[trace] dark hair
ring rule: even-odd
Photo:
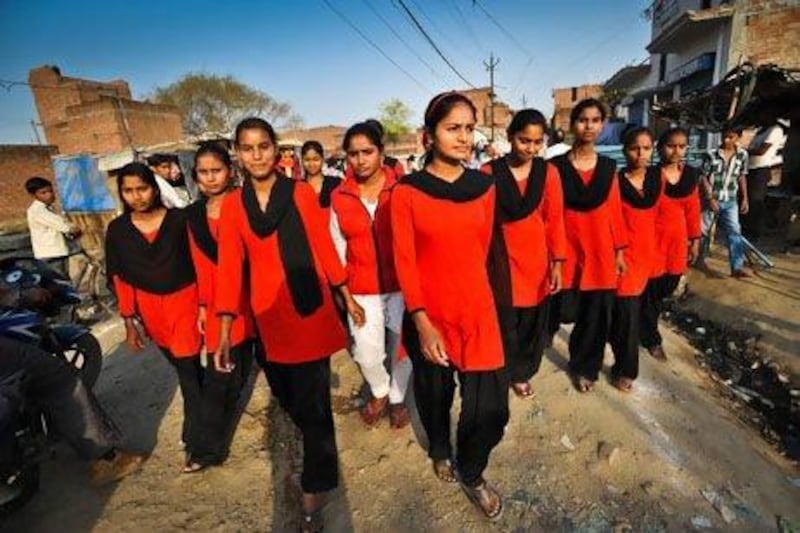
[[[375,119],[368,119],[363,122],[375,128],[379,133],[381,137],[383,137],[385,133],[385,131],[382,123],[379,121]]]
[[[513,135],[522,131],[527,127],[533,125],[540,126],[545,133],[547,130],[547,121],[543,114],[538,110],[529,108],[518,111],[514,114],[513,118],[507,128],[507,137],[510,139]]]
[[[743,128],[739,126],[735,126],[729,125],[722,129],[722,135],[723,137],[730,133],[734,133],[738,136],[741,136],[743,133]]]
[[[42,177],[32,177],[27,180],[24,185],[26,191],[30,194],[34,194],[38,191],[47,188],[52,188],[53,187],[52,183],[48,180]]]
[[[156,167],[162,164],[166,163],[170,163],[173,161],[173,157],[167,154],[159,153],[147,157],[147,164],[152,167]]]
[[[256,117],[250,117],[245,119],[244,119],[237,124],[234,135],[234,144],[238,145],[241,134],[244,130],[255,129],[259,129],[265,132],[271,140],[272,144],[277,146],[277,136],[274,129],[270,123],[263,119]]]
[[[660,157],[663,157],[663,148],[671,139],[673,137],[677,135],[681,135],[685,136],[688,140],[689,135],[687,130],[685,128],[678,126],[674,126],[664,131],[659,137],[657,142],[657,146],[658,152]]]
[[[317,152],[324,160],[324,152],[322,144],[320,142],[313,140],[309,140],[304,143],[301,148],[301,156],[304,156],[307,152],[312,150]]]
[[[599,100],[595,98],[586,98],[577,103],[570,113],[570,126],[573,126],[578,120],[582,112],[585,110],[593,107],[599,110],[602,120],[605,121],[608,115],[607,107]]]
[[[196,169],[199,158],[205,155],[211,155],[215,157],[230,170],[232,170],[233,166],[232,160],[228,151],[226,148],[215,142],[204,142],[200,144],[194,156],[194,163],[191,175],[193,180],[197,182],[197,176]]]
[[[654,139],[652,131],[646,127],[634,127],[626,130],[623,135],[622,142],[624,150],[631,146],[635,141],[638,136],[646,134],[650,137],[651,141]]]
[[[554,128],[549,131],[549,138],[548,140],[550,145],[557,143],[563,142],[565,137],[564,132],[561,128]]]
[[[384,147],[380,131],[372,124],[368,122],[361,122],[353,125],[347,130],[344,136],[342,144],[342,148],[346,153],[353,137],[360,135],[362,135],[366,137],[382,152]]]
[[[467,105],[471,110],[475,118],[477,118],[477,109],[471,100],[464,95],[454,91],[441,93],[433,98],[429,103],[425,111],[424,118],[424,125],[429,134],[433,133],[436,127],[452,110],[456,106],[460,104]]]
[[[163,207],[160,189],[156,180],[154,172],[149,167],[149,166],[139,162],[133,162],[122,167],[117,173],[117,184],[119,197],[121,202],[126,213],[132,210],[124,200],[122,193],[122,187],[125,176],[134,176],[139,178],[145,183],[154,189],[154,199],[152,207]]]

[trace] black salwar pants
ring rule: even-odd
[[[318,493],[332,490],[338,486],[338,457],[331,403],[330,384],[330,361],[328,357],[316,361],[294,364],[289,364],[265,361],[260,353],[259,361],[263,368],[272,393],[297,427],[301,431],[303,439],[303,470],[301,476],[301,488],[306,493]]]
[[[569,339],[569,368],[572,375],[596,381],[602,368],[604,351],[608,338],[614,302],[614,290],[593,290],[589,291],[577,291],[577,310],[575,318],[575,324]]]
[[[650,349],[661,345],[663,340],[658,330],[658,324],[659,318],[663,310],[663,301],[673,293],[679,284],[680,276],[672,274],[665,274],[659,277],[650,279],[642,296],[641,308],[640,329],[641,345],[646,348]]]
[[[547,298],[537,306],[529,307],[516,307],[512,310],[513,315],[509,325],[509,331],[503,334],[508,337],[506,343],[507,348],[506,359],[506,365],[511,383],[526,383],[539,371],[548,336],[548,317],[549,303]]]
[[[228,447],[232,429],[232,425],[241,391],[248,378],[252,366],[253,356],[253,341],[247,340],[231,348],[231,357],[235,365],[230,374],[217,371],[210,357],[203,375],[202,388],[202,430],[201,439],[191,456],[193,460],[206,465],[219,464],[225,460],[228,454]]]
[[[614,355],[615,360],[612,370],[612,377],[616,378],[621,377],[636,379],[638,374],[640,335],[640,306],[641,300],[640,296],[628,297],[617,296],[614,301],[609,339]]]
[[[202,448],[203,434],[203,422],[204,410],[202,389],[203,373],[199,355],[194,355],[187,357],[176,357],[167,349],[163,347],[158,348],[176,371],[183,401],[183,412],[182,439],[186,450],[191,457]]]

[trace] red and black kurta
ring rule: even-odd
[[[632,297],[641,295],[651,277],[659,258],[656,234],[656,221],[662,185],[661,172],[657,167],[649,167],[646,172],[642,190],[637,190],[627,178],[627,170],[621,172],[620,179],[623,218],[625,222],[630,245],[624,250],[624,257],[627,268],[625,274],[618,279],[617,295],[623,297]]]
[[[493,175],[497,183],[497,195],[501,194],[501,186],[510,185],[504,194],[509,196],[505,203],[498,197],[498,210],[510,269],[512,306],[519,308],[538,306],[549,294],[549,274],[551,261],[565,261],[567,246],[563,214],[563,197],[559,173],[555,166],[537,158],[532,165],[530,176],[521,181],[515,179],[504,157],[482,167],[482,172]],[[502,204],[509,203],[505,210]]]
[[[550,161],[557,166],[561,177],[565,203],[564,217],[567,240],[567,252],[563,270],[563,282],[565,289],[577,289],[583,291],[606,290],[617,290],[616,260],[616,251],[628,246],[628,238],[623,217],[615,162],[607,157],[598,155],[596,168],[584,171],[576,169],[565,154]]]
[[[353,294],[370,295],[392,293],[400,290],[395,271],[394,258],[392,246],[392,227],[390,207],[391,192],[397,181],[394,170],[386,165],[383,169],[385,181],[379,196],[374,218],[370,214],[362,201],[358,184],[354,176],[350,176],[331,194],[331,206],[336,216],[340,231],[347,242],[346,255],[346,267],[348,279],[348,287]]]
[[[190,248],[197,276],[199,303],[206,311],[205,334],[205,344],[208,352],[214,353],[219,345],[221,321],[217,313],[216,294],[219,280],[223,275],[219,267],[219,220],[207,216],[205,202],[199,201],[187,208],[189,224]],[[241,290],[239,301],[231,328],[231,345],[235,346],[254,336],[255,332],[249,301],[249,290]]]
[[[139,316],[147,334],[157,346],[168,351],[177,359],[199,355],[201,340],[197,327],[199,301],[196,281],[189,254],[185,217],[180,210],[169,209],[166,214],[159,230],[146,234],[141,233],[132,223],[130,214],[126,213],[111,222],[107,233],[106,254],[109,275],[113,281],[120,313],[125,318]]]
[[[226,274],[217,279],[217,312],[221,314],[236,314],[244,285],[243,266],[247,260],[249,272],[250,303],[257,328],[265,347],[267,361],[295,364],[323,359],[346,346],[346,335],[338,319],[330,291],[321,289],[329,284],[340,287],[348,279],[336,251],[316,195],[308,183],[277,176],[266,211],[260,209],[250,182],[245,182],[242,189],[229,193],[223,203],[220,224],[220,270]],[[270,219],[277,224],[277,231],[267,228]],[[288,213],[276,215],[277,209]],[[288,195],[284,201],[278,198],[283,195]],[[286,235],[281,234],[288,227]]]
[[[685,273],[688,267],[688,249],[690,241],[701,237],[701,207],[698,186],[700,173],[698,169],[684,164],[679,181],[675,184],[670,184],[664,176],[663,193],[659,203],[656,226],[659,254],[659,259],[654,266],[653,278],[664,274],[677,275]]]
[[[424,171],[414,173],[401,180],[392,191],[391,206],[394,257],[398,279],[409,313],[424,309],[442,336],[451,364],[460,371],[480,371],[495,370],[504,366],[504,356],[495,303],[487,269],[487,259],[493,232],[495,201],[495,190],[492,179],[474,170],[466,170],[455,183],[448,183]],[[460,194],[466,189],[473,191],[465,195]]]

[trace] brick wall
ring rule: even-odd
[[[0,231],[11,229],[23,229],[25,225],[25,214],[31,200],[24,188],[24,184],[27,179],[34,176],[40,176],[55,182],[51,159],[57,152],[54,146],[30,145],[0,145]]]
[[[737,4],[733,24],[732,41],[729,57],[729,65],[733,68],[738,62],[740,57],[757,64],[773,63],[786,68],[800,68],[800,11],[800,4],[795,0],[740,0]]]
[[[57,147],[61,154],[115,152],[130,146],[144,146],[180,140],[183,136],[181,118],[177,108],[133,100],[127,82],[119,80],[103,82],[64,77],[56,66],[44,66],[30,70],[28,79],[32,89],[37,109],[48,143]]]
[[[560,88],[553,89],[552,93],[554,101],[554,112],[552,120],[552,125],[556,128],[560,128],[566,132],[569,130],[569,119],[570,113],[575,104],[579,101],[586,98],[599,98],[603,93],[603,87],[599,84],[590,84],[576,87]]]
[[[460,91],[459,92],[470,99],[477,109],[477,127],[489,127],[491,122],[489,109],[490,100],[489,96],[490,92],[490,87],[484,87],[480,88]],[[494,114],[494,124],[497,129],[504,130],[510,122],[513,114],[508,105],[495,99]]]

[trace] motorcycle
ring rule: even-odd
[[[0,284],[7,293],[17,291],[19,301],[12,307],[0,308],[0,335],[36,346],[65,362],[82,380],[90,389],[96,381],[102,368],[102,350],[98,341],[88,328],[70,322],[72,311],[82,300],[70,281],[41,261],[24,258],[8,258],[0,261]],[[0,382],[0,435],[14,436],[4,443],[0,443],[0,519],[25,504],[39,487],[40,462],[47,456],[53,435],[48,431],[47,419],[43,414],[25,402],[20,390],[20,376],[13,376]],[[27,301],[21,295],[34,292],[38,295],[36,303]]]

